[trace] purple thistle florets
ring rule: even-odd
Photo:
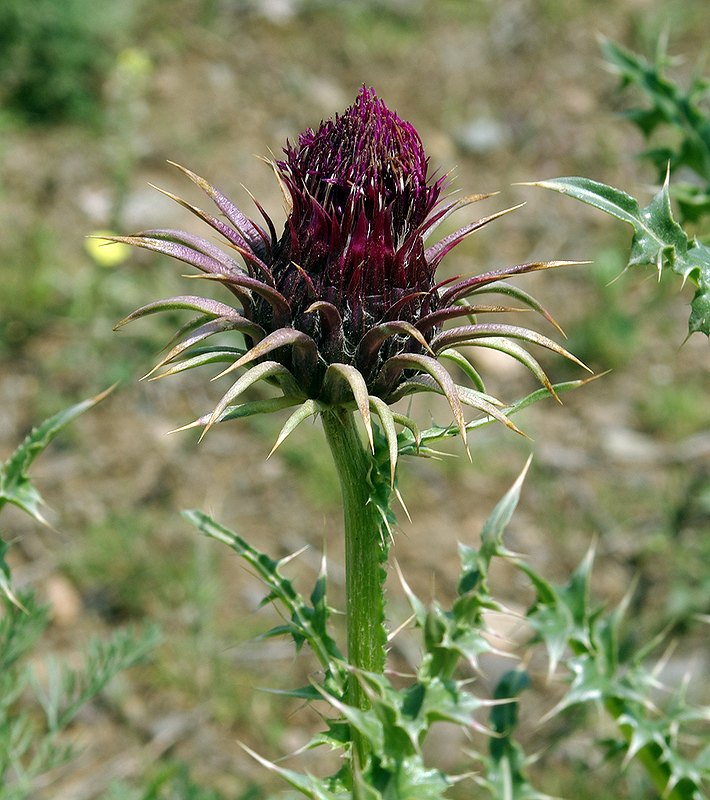
[[[274,251],[273,273],[276,288],[290,301],[294,327],[311,335],[327,363],[343,362],[355,365],[369,380],[389,355],[403,347],[403,342],[389,341],[382,344],[377,358],[368,361],[372,354],[357,351],[366,333],[379,323],[398,320],[413,323],[438,304],[433,288],[434,270],[425,257],[423,238],[425,224],[440,195],[443,180],[427,183],[428,160],[417,131],[388,109],[372,90],[363,87],[354,104],[344,113],[299,136],[297,145],[285,147],[285,160],[276,162],[276,168],[286,190],[291,210],[284,231]],[[269,324],[269,305],[262,301],[255,310],[258,320]],[[333,307],[319,306],[317,314],[311,308],[315,300]],[[422,346],[411,340],[412,350],[423,353]]]
[[[496,399],[485,393],[480,376],[456,347],[485,347],[499,350],[523,363],[553,395],[554,388],[524,344],[537,344],[581,363],[547,336],[510,324],[478,322],[478,315],[519,309],[473,302],[485,293],[511,297],[555,323],[534,298],[506,282],[507,277],[572,262],[533,262],[437,283],[435,275],[442,258],[466,237],[512,208],[475,220],[427,247],[424,241],[449,214],[490,195],[475,195],[456,200],[441,197],[447,178],[429,178],[429,162],[417,131],[379,100],[373,90],[363,86],[353,104],[340,115],[300,134],[296,145],[286,143],[285,158],[271,163],[286,200],[287,218],[281,236],[259,203],[255,201],[266,227],[246,217],[224,194],[193,172],[177,167],[210,196],[221,213],[218,218],[165,191],[219,234],[243,264],[209,240],[182,231],[161,229],[111,239],[172,256],[198,269],[203,277],[223,283],[237,301],[237,307],[193,294],[151,303],[128,316],[119,325],[157,311],[182,308],[200,314],[180,331],[181,339],[157,366],[165,368],[160,377],[208,363],[227,363],[222,375],[242,368],[246,370],[224,395],[212,413],[195,422],[208,428],[218,421],[300,404],[290,426],[332,405],[353,404],[360,412],[372,444],[371,413],[378,415],[387,436],[394,465],[396,454],[395,422],[417,429],[409,419],[391,413],[387,407],[411,392],[434,391],[447,397],[460,432],[465,435],[464,404],[515,429]],[[260,379],[280,386],[284,396],[267,401],[242,402],[243,391]],[[230,331],[240,332],[247,347],[203,344],[208,337]],[[457,385],[438,358],[457,364],[472,380],[474,388]],[[467,324],[446,328],[463,318]]]

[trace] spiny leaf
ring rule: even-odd
[[[665,76],[665,68],[669,62],[662,47],[653,62],[607,39],[603,39],[601,45],[602,52],[606,60],[621,77],[621,89],[631,84],[638,86],[649,102],[649,106],[642,108],[632,108],[624,113],[625,118],[634,123],[648,139],[659,129],[674,131],[676,135],[667,145],[668,137],[662,146],[649,148],[640,155],[653,163],[657,169],[661,183],[669,166],[675,171],[684,168],[695,173],[696,180],[691,183],[675,183],[670,190],[681,211],[681,222],[697,221],[710,212],[710,116],[702,105],[708,94],[708,82],[696,75],[686,90]]]
[[[397,335],[414,339],[424,350],[433,355],[430,346],[418,328],[405,321],[398,320],[389,322],[382,322],[369,329],[358,345],[355,357],[356,363],[371,363],[382,345],[387,338]]]
[[[582,265],[590,262],[556,260],[545,262],[532,262],[510,266],[469,277],[456,283],[441,295],[442,306],[446,306],[466,298],[478,292],[483,287],[505,279],[514,275],[525,274],[532,272],[566,266]]]
[[[290,346],[296,350],[300,349],[307,353],[314,361],[317,357],[317,348],[313,339],[305,333],[293,328],[280,328],[266,336],[249,350],[229,368],[225,370],[217,376],[218,378],[282,347]]]
[[[208,224],[215,230],[219,232],[230,244],[235,245],[242,250],[250,251],[251,245],[237,231],[201,209],[187,202],[178,196],[160,187],[153,184],[148,184],[153,188],[180,205]],[[266,277],[270,277],[269,273]]]
[[[321,696],[325,700],[343,716],[354,730],[358,732],[371,747],[373,752],[380,754],[384,753],[385,734],[382,723],[371,710],[362,710],[340,700],[334,697],[320,687],[315,686]]]
[[[507,557],[513,555],[503,546],[503,534],[510,521],[519,501],[521,489],[533,457],[529,457],[522,470],[511,487],[497,504],[485,522],[481,532],[481,555],[487,567],[494,555]]]
[[[0,468],[0,509],[7,503],[14,504],[45,525],[46,521],[40,511],[42,500],[38,492],[30,482],[27,471],[34,460],[66,425],[77,417],[103,400],[116,386],[112,386],[95,397],[79,403],[54,415],[30,432],[22,443]]]
[[[391,357],[382,367],[381,376],[395,371],[400,372],[409,367],[413,367],[429,374],[440,387],[450,406],[460,434],[470,459],[470,453],[467,446],[466,427],[460,400],[456,391],[456,387],[449,373],[434,359],[428,356],[407,353]]]
[[[34,594],[28,591],[18,592],[18,603],[8,605],[0,616],[0,676],[7,677],[23,658],[28,655],[49,624],[49,610],[47,606],[38,604]],[[2,694],[0,708],[7,702],[12,702],[12,698]],[[24,690],[25,680],[23,679],[18,689],[18,693]]]
[[[437,326],[441,327],[446,322],[466,316],[473,325],[478,315],[490,313],[498,314],[507,313],[525,313],[530,309],[514,306],[473,303],[463,298],[450,306],[436,310],[425,316],[417,322],[417,328],[423,332],[428,332]]]
[[[27,613],[27,610],[15,592],[12,583],[11,570],[5,559],[5,557],[10,545],[0,538],[0,594],[4,595],[13,605]]]
[[[345,677],[338,672],[342,657],[335,643],[325,627],[327,621],[322,612],[316,614],[313,609],[293,587],[292,583],[280,573],[280,562],[257,550],[237,534],[216,522],[202,512],[195,510],[183,511],[183,516],[207,536],[227,545],[249,564],[263,581],[269,590],[269,598],[279,602],[287,613],[292,629],[308,643],[326,673],[338,687],[344,686]]]
[[[491,712],[491,726],[497,735],[490,737],[489,750],[491,755],[482,758],[486,771],[477,781],[486,788],[494,800],[554,800],[547,795],[540,792],[531,785],[525,773],[527,759],[520,745],[512,737],[517,724],[518,696],[531,683],[525,670],[517,669],[504,674],[497,685],[494,695],[496,699],[509,701],[494,705]]]
[[[202,237],[183,231],[171,229],[151,229],[142,231],[129,237],[117,237],[129,244],[137,244],[133,240],[138,239],[150,241],[155,240],[178,245],[187,250],[192,250],[209,257],[226,267],[228,272],[244,272],[237,262],[225,253],[216,245]],[[172,251],[167,255],[175,255]]]
[[[518,287],[503,281],[497,281],[477,290],[476,295],[488,293],[501,294],[512,297],[526,305],[543,316],[560,334],[564,336],[564,332],[560,326],[548,311],[531,295]]]
[[[136,310],[121,320],[113,328],[117,330],[130,322],[150,314],[164,311],[177,310],[194,310],[200,312],[209,318],[225,318],[237,323],[251,326],[250,335],[260,338],[265,334],[262,328],[248,320],[240,314],[232,307],[224,303],[203,297],[186,295],[188,296],[178,296],[150,303]]]
[[[426,260],[430,265],[435,266],[439,264],[446,254],[471,234],[488,224],[522,207],[525,203],[521,203],[470,223],[440,240],[426,250],[425,255]]]
[[[166,364],[172,361],[182,354],[187,350],[200,342],[213,335],[232,330],[237,330],[233,321],[226,319],[216,319],[200,325],[192,329],[184,340],[174,346],[151,370],[144,378],[149,377]]]
[[[701,332],[710,337],[710,249],[696,239],[691,241],[672,215],[669,188],[669,175],[649,205],[642,209],[633,197],[620,190],[586,178],[574,177],[559,178],[530,184],[562,193],[592,206],[632,226],[633,236],[629,265],[652,265],[659,272],[669,270],[681,276],[683,284],[689,279],[697,288],[691,306],[689,321],[689,334]]]
[[[172,161],[167,162],[177,168],[205,192],[213,201],[241,236],[245,238],[254,251],[262,257],[267,253],[268,240],[264,232],[241,212],[220,190],[208,183],[205,179],[186,168]]]
[[[415,446],[415,442],[406,434],[400,433],[400,455],[412,455],[428,457],[436,452],[428,446],[439,440],[450,438],[458,434],[456,429],[451,426],[434,426],[421,432],[419,444]],[[522,398],[503,410],[506,415],[510,416],[542,400],[548,399],[552,396],[547,389],[539,389]],[[592,381],[603,377],[606,373],[602,373],[588,378],[554,384],[555,393],[561,394],[583,386]],[[470,421],[466,426],[469,432],[494,422],[491,417]],[[419,385],[413,384],[410,391],[421,391],[426,390]],[[412,382],[408,382],[407,387]]]
[[[176,363],[169,366],[157,374],[148,373],[145,377],[150,381],[155,381],[178,374],[208,364],[223,363],[227,362],[232,363],[244,353],[244,349],[232,347],[219,346],[215,347],[196,348],[191,356],[185,357]]]
[[[536,359],[523,347],[506,337],[495,337],[477,339],[469,342],[468,346],[487,348],[506,354],[516,360],[528,369],[559,403],[560,401],[548,377]],[[448,350],[443,353],[452,352]]]
[[[504,405],[495,398],[488,399],[488,396],[484,395],[466,387],[456,385],[457,393],[461,402],[480,411],[485,414],[495,419],[516,433],[527,438],[530,438],[522,431],[503,413],[498,409]]]
[[[418,449],[421,438],[421,431],[413,420],[405,415],[396,412],[392,412],[393,418],[396,423],[407,429],[413,437],[415,446]],[[398,435],[398,443],[400,438]]]
[[[469,195],[449,203],[432,216],[425,225],[423,231],[423,237],[425,241],[439,226],[443,222],[452,214],[461,209],[469,205],[489,198],[498,195],[499,191],[490,193],[482,193]]]
[[[240,746],[255,760],[270,771],[278,775],[288,784],[310,800],[351,800],[354,796],[343,787],[339,790],[332,791],[327,788],[324,780],[307,774],[303,774],[280,766],[263,757],[244,744],[240,742]]]

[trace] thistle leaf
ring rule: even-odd
[[[179,356],[191,347],[215,334],[238,329],[233,320],[225,319],[216,319],[194,328],[184,340],[172,348],[151,370],[144,378],[146,378],[150,376],[162,367]]]
[[[28,476],[28,470],[34,460],[49,444],[63,428],[77,417],[100,402],[113,391],[115,385],[96,396],[79,403],[54,415],[32,430],[18,448],[0,467],[0,509],[8,502],[17,506],[43,524],[47,524],[40,510],[43,501],[39,493],[31,483]]]
[[[192,356],[185,357],[178,362],[168,367],[156,375],[152,369],[144,378],[153,381],[174,375],[207,364],[228,362],[232,363],[245,352],[242,348],[224,347],[214,347],[198,348]],[[159,364],[156,369],[160,368]]]
[[[490,193],[482,193],[469,195],[448,204],[442,208],[430,218],[424,226],[423,233],[423,238],[426,240],[436,229],[436,228],[452,214],[459,210],[472,204],[489,198],[498,195],[499,191]]]
[[[266,336],[249,350],[230,367],[220,374],[218,378],[280,348],[289,346],[303,352],[306,357],[313,361],[317,361],[317,347],[312,338],[306,334],[294,328],[280,328]]]
[[[498,281],[479,288],[476,292],[476,295],[489,293],[496,294],[501,294],[512,297],[535,311],[545,318],[560,334],[564,336],[564,332],[560,326],[548,311],[531,295],[518,287],[503,281]]]
[[[5,555],[9,549],[9,544],[0,537],[0,594],[4,595],[14,606],[27,614],[27,610],[15,592],[12,583],[11,570],[5,559]]]
[[[651,265],[660,273],[664,270],[669,270],[681,276],[683,284],[689,279],[697,288],[691,306],[688,329],[690,334],[700,332],[710,337],[710,249],[696,239],[691,240],[673,217],[670,200],[668,172],[665,182],[648,206],[641,208],[633,197],[618,189],[586,178],[568,177],[536,182],[529,185],[550,189],[574,198],[594,207],[630,225],[633,229],[633,235],[629,266]]]
[[[451,320],[461,317],[468,317],[471,322],[475,322],[476,316],[485,313],[508,313],[525,312],[529,309],[510,306],[471,304],[464,301],[458,301],[458,303],[445,308],[439,309],[424,317],[417,323],[417,328],[421,331],[426,332]]]
[[[486,414],[504,425],[514,432],[527,438],[530,438],[512,422],[505,414],[501,412],[497,406],[504,405],[492,397],[495,402],[491,402],[488,397],[467,387],[456,385],[456,391],[461,402]]]
[[[8,503],[17,506],[42,524],[48,524],[41,511],[43,501],[39,492],[30,481],[28,470],[35,459],[50,443],[63,428],[77,417],[103,400],[114,390],[115,385],[94,397],[74,405],[54,415],[32,430],[18,447],[4,463],[0,463],[0,510]],[[0,537],[0,593],[19,609],[26,611],[22,601],[13,589],[10,568],[5,558],[9,545]]]
[[[261,414],[268,414],[303,402],[303,398],[299,396],[285,396],[247,402],[225,409],[215,424],[231,420],[244,418]],[[210,413],[200,417],[192,422],[171,431],[168,433],[175,433],[198,427],[202,427],[208,423],[212,415]]]
[[[434,267],[439,264],[445,255],[471,234],[493,221],[520,208],[525,204],[521,203],[470,223],[445,237],[430,247],[425,252],[425,256],[427,263]]]
[[[441,455],[429,447],[438,440],[450,438],[458,434],[456,429],[451,426],[434,426],[421,432],[419,444],[400,433],[400,455],[415,455],[425,457]],[[534,391],[502,410],[506,416],[511,416],[542,400],[552,397],[547,389],[539,389]],[[556,394],[561,394],[581,387],[592,381],[602,377],[605,373],[578,380],[558,383],[553,385]],[[432,391],[428,387],[410,380],[401,386],[397,395],[398,399],[411,393],[423,391]],[[466,424],[467,430],[471,431],[490,424],[495,421],[491,417],[476,419]]]
[[[557,401],[561,403],[548,377],[536,359],[524,348],[513,341],[505,337],[489,337],[470,341],[467,346],[488,348],[496,350],[512,357],[528,369]],[[443,357],[445,353],[449,353],[453,351],[447,350],[440,355]]]
[[[447,306],[478,292],[483,287],[515,275],[567,266],[582,265],[590,262],[553,260],[545,262],[531,262],[502,268],[470,277],[456,283],[441,295],[442,305]]]
[[[173,229],[150,229],[141,231],[129,237],[121,237],[126,243],[141,246],[135,239],[151,242],[155,240],[178,245],[185,249],[184,252],[191,250],[209,257],[225,267],[228,272],[245,273],[239,264],[216,245],[204,238],[187,232]],[[170,252],[166,254],[175,257],[175,252]]]
[[[153,188],[180,205],[184,208],[192,213],[222,235],[229,243],[245,250],[249,250],[252,246],[238,232],[218,219],[207,213],[203,210],[187,202],[175,194],[153,184],[148,184]]]
[[[413,420],[407,416],[396,412],[392,412],[394,422],[409,430],[413,437],[414,438],[415,446],[418,447],[421,437],[421,432],[419,428]]]
[[[244,744],[240,742],[242,749],[261,765],[270,771],[280,776],[287,784],[310,800],[347,800],[354,797],[352,793],[344,789],[340,791],[331,791],[326,788],[326,782],[316,777],[285,768],[263,757]],[[379,796],[374,796],[379,800]]]
[[[453,348],[442,351],[439,355],[439,358],[450,360],[458,366],[471,381],[476,389],[481,392],[485,393],[485,385],[480,375],[467,358]]]
[[[496,699],[508,701],[493,706],[491,713],[491,725],[496,735],[491,737],[489,746],[490,758],[484,759],[485,773],[479,780],[488,790],[494,800],[555,800],[549,796],[535,789],[529,782],[524,771],[527,760],[522,749],[512,736],[517,725],[518,705],[518,695],[531,684],[529,678],[525,670],[517,669],[505,673],[497,685],[494,695]]]
[[[444,367],[431,357],[415,354],[402,354],[388,359],[383,366],[378,383],[382,377],[386,383],[389,377],[388,372],[400,372],[410,366],[425,372],[431,376],[438,385],[449,403],[460,434],[470,458],[470,453],[467,446],[466,427],[463,412],[454,381]]]
[[[280,569],[281,562],[254,548],[239,535],[221,525],[199,510],[183,511],[183,516],[206,536],[226,544],[251,566],[269,590],[269,599],[277,602],[283,607],[288,621],[289,631],[298,645],[299,640],[306,641],[326,672],[326,686],[332,686],[332,693],[339,694],[345,685],[346,678],[339,666],[342,662],[342,655],[326,629],[327,615],[315,611],[294,588],[291,582],[282,575]]]
[[[194,267],[202,272],[206,273],[205,277],[224,282],[236,290],[237,295],[248,299],[250,291],[258,295],[271,305],[276,316],[283,321],[290,319],[290,307],[287,300],[273,287],[247,274],[230,258],[220,250],[199,237],[193,237],[199,242],[204,242],[199,250],[176,241],[140,235],[134,236],[108,236],[100,237],[109,241],[127,244],[172,257]],[[193,238],[186,234],[183,238]],[[207,248],[211,254],[206,254]]]
[[[429,355],[434,355],[428,343],[418,328],[406,321],[396,320],[375,325],[365,334],[358,345],[355,357],[355,363],[372,363],[384,342],[388,338],[395,335],[412,337]]]

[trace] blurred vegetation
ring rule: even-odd
[[[90,640],[86,646],[81,669],[50,657],[41,668],[37,663],[38,640],[47,633],[50,621],[50,608],[39,603],[32,591],[16,592],[11,568],[7,560],[10,543],[0,536],[0,799],[5,800],[28,800],[48,774],[76,758],[76,749],[63,736],[84,707],[97,697],[120,672],[142,661],[157,644],[159,637],[157,629],[151,624],[138,631],[116,629],[108,640]],[[9,505],[14,505],[37,522],[44,523],[43,509],[44,501],[27,473],[34,461],[67,424],[105,398],[106,393],[57,413],[34,428],[4,463],[0,462],[0,510]]]
[[[64,122],[76,122],[96,125],[101,119],[103,85],[110,71],[121,40],[129,38],[136,9],[132,1],[117,3],[106,0],[34,0],[30,3],[19,0],[5,0],[0,6],[0,98],[5,108],[26,122],[33,124],[56,124]]]
[[[710,213],[710,115],[708,102],[710,98],[710,79],[695,72],[687,89],[667,77],[667,70],[674,65],[666,51],[667,43],[665,37],[659,40],[653,60],[606,39],[602,44],[602,51],[607,61],[619,75],[622,89],[632,85],[643,98],[644,105],[625,110],[624,117],[638,127],[647,141],[654,145],[640,154],[657,169],[659,183],[663,182],[669,168],[674,174],[673,195],[679,209],[681,224],[702,222]],[[683,176],[676,180],[676,172]],[[705,230],[706,239],[710,236]]]

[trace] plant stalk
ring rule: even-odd
[[[358,430],[353,412],[338,407],[322,413],[323,426],[334,460],[340,483],[344,515],[346,587],[347,645],[349,665],[357,669],[381,674],[384,670],[386,637],[384,626],[384,560],[387,553],[381,536],[382,518],[372,497],[372,480],[375,464],[373,456],[366,450]],[[351,676],[348,689],[348,702],[359,709],[367,709],[368,702],[357,679]],[[365,741],[353,730],[353,747],[360,763],[364,762],[367,750]]]

